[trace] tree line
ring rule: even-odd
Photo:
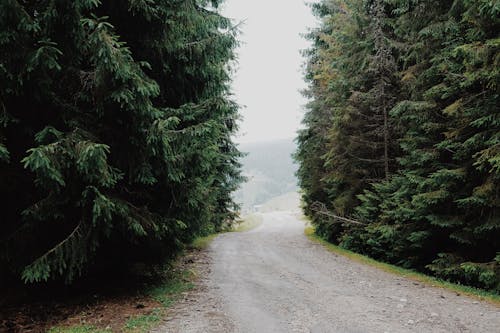
[[[308,88],[304,93],[310,100],[298,139],[298,150],[294,156],[300,165],[298,175],[303,194],[305,212],[312,220],[318,234],[343,247],[391,263],[429,273],[443,279],[500,292],[500,56],[500,5],[498,1],[474,0],[323,0],[311,6],[320,23],[320,27],[307,33],[314,46],[305,51]],[[332,215],[348,218],[362,223],[343,223]]]
[[[22,279],[26,284],[53,280],[71,282],[89,272],[136,262],[159,263],[172,256],[195,236],[221,230],[234,219],[237,207],[230,196],[241,180],[238,161],[240,154],[231,137],[237,127],[238,107],[230,98],[229,85],[237,31],[232,22],[218,13],[219,0],[181,0],[136,1],[116,0],[35,1],[1,0],[0,5],[0,195],[1,199],[0,234],[0,283]]]

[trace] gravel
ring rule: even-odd
[[[500,308],[494,305],[387,273],[376,268],[357,263],[328,251],[322,246],[309,241],[304,234],[304,224],[291,212],[263,213],[264,223],[258,228],[246,233],[227,233],[216,238],[207,250],[196,259],[195,266],[201,278],[199,287],[190,293],[171,310],[168,321],[156,332],[180,332],[184,333],[231,332],[343,332],[500,332]]]

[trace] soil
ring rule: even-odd
[[[125,295],[117,297],[96,297],[93,299],[80,299],[59,303],[46,301],[27,305],[20,305],[13,307],[1,309],[0,318],[0,332],[45,332],[55,325],[63,327],[77,325],[86,325],[93,326],[104,329],[110,329],[111,332],[119,332],[130,317],[151,313],[156,308],[160,306],[158,303],[145,296],[136,296]]]
[[[246,233],[230,233],[221,235],[215,239],[206,252],[196,258],[194,264],[200,275],[200,285],[170,310],[168,320],[157,332],[205,333],[210,332],[364,332],[499,332],[500,322],[500,307],[442,289],[423,284],[367,266],[329,252],[322,246],[308,240],[304,233],[304,225],[294,214],[286,212],[264,213],[264,223],[258,228]]]
[[[62,327],[77,326],[91,326],[101,329],[107,329],[111,332],[121,332],[127,320],[133,317],[150,314],[162,305],[151,298],[146,290],[156,285],[160,285],[168,278],[167,273],[171,275],[179,274],[185,270],[187,265],[183,260],[179,260],[169,271],[144,274],[144,272],[151,272],[140,267],[135,268],[136,272],[124,273],[118,276],[110,276],[105,279],[88,279],[89,281],[69,287],[60,287],[56,288],[57,284],[33,288],[19,286],[10,288],[7,292],[0,292],[0,333],[7,332],[46,332],[54,326]],[[197,254],[192,251],[186,258]]]

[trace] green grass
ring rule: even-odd
[[[130,318],[125,324],[124,329],[127,332],[131,332],[138,333],[147,332],[154,327],[160,322],[163,317],[164,313],[164,309],[156,308],[149,314],[142,315]]]
[[[189,246],[189,248],[194,249],[202,250],[207,248],[213,240],[214,239],[219,235],[219,233],[215,233],[217,234],[214,234],[202,237],[197,237]]]
[[[342,248],[327,241],[316,234],[313,227],[306,227],[305,232],[306,236],[311,240],[324,246],[330,251],[348,258],[356,262],[375,267],[386,272],[400,276],[429,285],[433,287],[441,288],[489,302],[500,307],[500,295],[483,290],[471,287],[456,284],[423,274],[418,272],[393,265],[377,261],[368,257]]]
[[[262,215],[258,214],[251,214],[244,217],[243,220],[234,226],[232,231],[237,232],[246,232],[256,228],[262,224],[263,220]]]
[[[132,317],[127,320],[120,332],[137,333],[143,333],[148,332],[153,328],[157,326],[165,316],[167,309],[180,297],[182,293],[194,288],[195,273],[185,270],[184,271],[173,274],[167,278],[157,286],[152,286],[145,290],[144,294],[148,297],[158,302],[161,306],[155,308],[149,313]],[[107,333],[111,330],[106,330],[87,325],[79,325],[68,327],[53,327],[47,332],[52,333]]]
[[[52,328],[47,332],[50,333],[109,333],[109,331],[101,329],[98,329],[93,326],[89,326],[85,325],[84,326],[64,327],[56,327]]]
[[[182,293],[191,290],[194,286],[194,273],[189,271],[185,270],[169,278],[162,284],[152,288],[147,291],[147,295],[161,304],[161,307],[154,309],[152,313],[129,318],[125,324],[124,329],[126,332],[141,333],[149,331],[158,324],[165,315],[167,309],[174,304],[176,300],[178,300]]]
[[[161,285],[151,289],[148,293],[148,295],[158,302],[162,304],[163,307],[167,308],[171,306],[179,297],[182,293],[190,290],[194,288],[194,283],[192,282],[194,279],[194,273],[188,271],[184,271],[176,277],[172,279]]]

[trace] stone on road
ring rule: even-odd
[[[260,227],[245,233],[229,233],[221,235],[214,240],[201,263],[201,286],[172,309],[170,318],[158,332],[204,333],[209,332],[259,332],[439,332],[500,332],[500,309],[496,306],[441,289],[418,283],[350,260],[327,251],[323,246],[310,242],[304,234],[304,224],[291,212],[263,213],[264,221]]]

